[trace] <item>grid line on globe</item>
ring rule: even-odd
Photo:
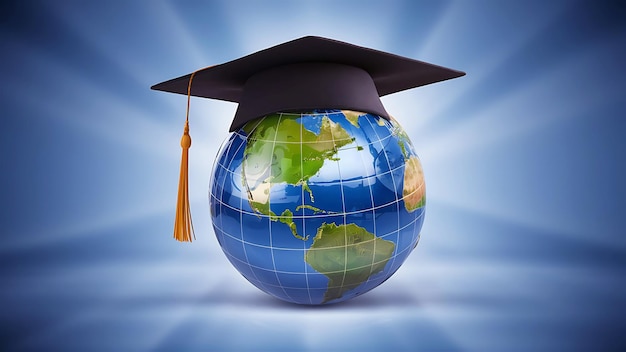
[[[291,302],[305,304],[333,303],[346,300],[371,290],[387,279],[396,271],[419,242],[419,234],[423,221],[425,198],[423,174],[416,154],[406,134],[394,119],[387,120],[372,114],[338,110],[318,110],[306,113],[281,113],[271,114],[250,122],[236,132],[222,145],[215,163],[210,193],[211,213],[217,238],[229,261],[251,283],[272,296]]]
[[[281,277],[277,271],[275,255],[276,251],[271,248],[270,252],[272,260],[272,265],[274,274],[278,283],[280,287],[279,287],[286,296],[288,300],[292,301],[296,300],[286,291],[285,283],[281,282]],[[270,162],[274,165],[274,160],[278,158],[275,153],[276,144],[276,140],[278,135],[279,128],[275,128],[274,137],[272,142]],[[271,216],[266,219],[268,219],[268,232],[270,244],[271,247],[274,247],[273,242],[271,221],[273,220]],[[267,202],[268,208],[271,214],[272,197],[267,197]],[[261,119],[259,123],[255,125],[253,131],[255,131],[259,126],[259,125],[263,124],[267,116]],[[269,182],[271,185],[272,173],[272,168],[269,168]],[[280,126],[282,114],[278,114],[278,120],[277,125]],[[248,186],[247,179],[244,178],[244,181],[247,187]],[[249,196],[249,200],[253,200],[251,194]],[[257,139],[256,143],[263,142],[258,140]],[[242,176],[247,175],[243,171]],[[248,192],[250,192],[249,187],[248,188]]]
[[[242,239],[237,238],[231,234],[224,232],[222,233],[236,241],[240,241],[243,245],[247,245],[281,251],[302,251],[302,249],[286,248],[275,248],[268,246],[263,246],[241,240]],[[255,268],[265,270],[263,267],[259,267],[252,264],[239,258],[234,256],[231,252],[225,253],[230,256],[235,260]],[[305,275],[307,273],[305,272],[290,271],[272,270],[278,273],[297,274],[301,275]],[[407,247],[400,252],[391,256],[393,257],[403,255],[405,251],[411,250],[412,248]],[[419,219],[417,219],[412,223],[404,227],[406,228],[415,225]],[[355,269],[364,268],[371,265],[369,264],[363,266],[354,268]],[[339,270],[331,273],[343,273],[343,270]],[[380,261],[378,262],[373,262],[373,264],[383,263],[385,261]],[[334,248],[339,248],[343,249],[345,246],[338,246]]]
[[[305,282],[307,295],[309,304],[313,304],[313,299],[311,296],[310,285],[308,277],[308,273],[309,271],[307,266],[305,263],[304,268]],[[301,204],[303,210],[306,204],[305,199],[305,190],[303,187],[300,188]],[[306,233],[306,221],[303,220],[301,221],[303,234]],[[299,133],[299,140],[302,141],[303,135],[302,128],[301,126]],[[302,162],[300,165],[300,172],[302,176],[304,173],[304,166]],[[302,143],[299,143],[300,155],[302,155],[303,151],[303,147]],[[302,248],[303,252],[306,251],[306,244],[303,240],[302,244]]]
[[[400,217],[399,209],[400,211],[399,204],[400,201],[398,197],[398,192],[393,192],[395,199],[394,203],[396,207],[397,219],[397,227],[398,231],[396,231],[396,243],[400,242],[399,241]],[[395,252],[391,258],[391,262],[390,266],[394,267],[393,264],[397,255],[398,248],[397,244],[394,248]],[[397,190],[397,183],[394,176],[394,172],[390,172],[390,174],[394,190]],[[376,129],[372,129],[377,138],[377,142],[382,145],[380,137],[377,132]],[[388,167],[388,171],[393,169],[389,161],[389,158],[385,158]],[[371,125],[371,120],[367,119],[366,121]],[[376,222],[374,217],[374,223]],[[374,204],[371,205],[374,206]]]
[[[248,244],[261,247],[277,249],[282,250],[302,250],[298,248],[269,246],[265,246],[257,243],[249,242],[242,240],[242,242]],[[245,214],[250,215],[257,215],[253,213],[248,213],[240,211],[236,208],[222,202],[218,198],[213,198],[215,202],[219,203],[221,206],[230,208],[231,210],[238,211],[241,215]],[[349,212],[345,213],[345,215],[349,215],[361,213],[366,212],[371,212],[377,209],[381,209],[386,206],[379,206],[369,209],[365,209],[361,211]],[[401,230],[405,230],[409,226],[414,225],[416,221],[420,219],[423,215],[421,212],[416,218],[409,223],[402,226],[397,229]],[[384,238],[396,234],[396,231],[394,231],[384,234],[378,234],[377,237]],[[241,240],[241,239],[231,234],[220,228],[221,231],[226,235],[230,236],[234,239]],[[323,215],[318,215],[316,216],[307,217],[305,216],[299,216],[299,219],[313,218],[314,217],[323,218]],[[343,246],[336,246],[334,247],[325,247],[328,248],[343,248]],[[270,218],[270,216],[258,215],[259,217]],[[375,221],[373,221],[372,225],[375,229]],[[365,241],[374,241],[374,239]],[[303,224],[307,224],[304,221]],[[391,203],[387,205],[391,205]],[[294,219],[296,218],[294,215]]]

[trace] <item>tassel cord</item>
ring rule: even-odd
[[[189,202],[188,176],[189,149],[191,146],[191,138],[189,134],[189,117],[191,90],[191,85],[196,72],[191,74],[188,85],[186,120],[183,135],[181,139],[181,145],[182,151],[177,203],[174,228],[174,238],[179,241],[184,242],[191,242],[195,237],[195,233],[193,228],[192,219]]]

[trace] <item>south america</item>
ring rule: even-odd
[[[337,225],[333,223],[323,223],[318,229],[312,245],[305,253],[305,260],[309,265],[329,279],[327,288],[322,303],[326,303],[342,297],[344,293],[354,289],[366,281],[373,275],[382,271],[394,252],[395,246],[394,242],[382,239],[369,232],[364,228],[352,223]]]

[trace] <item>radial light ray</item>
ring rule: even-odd
[[[150,203],[146,202],[141,205],[135,205],[131,207],[125,207],[96,217],[92,216],[82,217],[81,221],[69,222],[71,221],[60,221],[60,224],[54,224],[38,231],[26,232],[21,233],[9,242],[0,247],[0,252],[23,251],[44,247],[72,240],[83,240],[93,236],[100,236],[99,231],[104,231],[130,223],[160,215],[173,218],[174,207],[171,205],[172,201],[165,201],[158,203]],[[192,203],[200,205],[204,198],[194,197]]]
[[[498,351],[611,350],[626,345],[620,323],[626,307],[623,278],[626,238],[621,233],[625,193],[623,66],[625,29],[623,8],[610,2],[481,1],[477,2],[351,1],[155,1],[92,3],[69,0],[61,3],[7,2],[0,12],[0,45],[4,56],[0,94],[4,111],[0,158],[3,166],[0,265],[4,287],[0,292],[0,334],[4,349],[84,351],[111,350],[443,350]],[[323,36],[464,70],[468,76],[383,99],[384,103],[409,134],[423,163],[429,200],[420,244],[399,271],[377,290],[345,304],[312,309],[284,304],[250,286],[230,265],[211,229],[207,187],[212,164],[237,105],[196,98],[191,99],[190,192],[197,242],[180,246],[171,239],[181,149],[179,143],[185,119],[186,97],[149,91],[151,84],[212,64],[216,64],[305,35]]]
[[[419,46],[416,57],[420,58],[423,57],[434,56],[434,50],[441,50],[441,45],[449,36],[448,32],[452,26],[452,22],[459,21],[460,16],[464,11],[462,7],[464,6],[463,2],[457,1],[449,1],[446,5],[434,27],[429,30],[428,34]]]
[[[177,52],[194,66],[202,66],[209,62],[207,56],[201,48],[205,47],[201,43],[201,38],[194,34],[176,9],[169,0],[163,0],[158,2],[156,8],[158,12],[157,21],[161,22],[162,19],[165,24],[161,24],[175,44],[177,41],[181,46]]]
[[[84,45],[94,48],[102,57],[106,58],[114,65],[124,70],[126,75],[134,78],[137,83],[142,86],[149,86],[158,74],[158,67],[144,64],[153,59],[157,52],[152,55],[148,56],[145,49],[152,50],[144,38],[130,36],[136,21],[132,21],[112,27],[109,31],[101,31],[102,26],[107,24],[118,15],[114,7],[101,6],[87,6],[78,2],[74,2],[73,6],[55,6],[47,3],[47,10],[71,29],[73,34],[82,39]],[[198,45],[180,18],[168,2],[164,1],[154,1],[148,6],[138,6],[138,4],[130,4],[134,11],[141,12],[141,19],[137,19],[152,35],[152,40],[158,40],[161,45],[166,45],[171,49],[164,53],[160,52],[161,56],[183,59],[191,65],[205,65],[207,61],[204,54],[199,50],[202,46]],[[93,16],[93,12],[100,12],[100,16]],[[116,50],[123,45],[125,50]]]
[[[280,1],[266,2],[262,3],[248,2],[243,7],[240,1],[233,1],[224,6],[224,10],[229,18],[229,22],[234,24],[233,30],[241,43],[241,53],[254,52],[274,45],[278,43],[309,35],[323,36],[364,46],[377,47],[383,49],[385,41],[389,35],[389,30],[393,25],[393,12],[398,2],[382,3],[369,2],[368,6],[362,6],[356,14],[354,10],[354,3],[338,3],[330,1],[291,3]],[[376,30],[364,35],[363,28],[368,26],[371,22],[375,23]],[[336,11],[329,12],[325,10],[324,4],[334,7]],[[267,18],[278,18],[276,22],[268,23]]]
[[[165,144],[154,144],[154,134],[160,140],[178,140],[178,136],[173,139],[171,127],[158,122],[146,110],[128,102],[129,99],[104,89],[95,82],[87,79],[78,72],[40,51],[17,43],[13,50],[26,54],[21,62],[32,71],[45,72],[48,81],[38,86],[32,84],[33,77],[25,77],[12,83],[14,89],[5,91],[12,101],[17,102],[22,106],[37,111],[37,116],[64,121],[75,127],[79,126],[93,135],[104,137],[114,143],[122,143],[147,152],[166,157],[172,157],[179,153]],[[69,96],[81,96],[70,103],[65,98]],[[54,82],[65,82],[59,88]],[[28,89],[33,94],[22,94]]]
[[[465,116],[464,121],[457,124],[441,135],[436,136],[425,142],[426,148],[423,152],[438,162],[445,162],[446,157],[453,157],[460,153],[464,154],[473,150],[467,148],[483,148],[493,144],[506,142],[512,138],[521,138],[535,130],[554,123],[566,123],[571,116],[588,114],[621,98],[621,92],[616,88],[602,94],[586,89],[586,85],[594,85],[593,81],[597,79],[594,74],[583,69],[594,63],[599,55],[605,58],[610,56],[614,41],[610,40],[582,51],[578,56],[565,60],[548,75],[532,78],[506,96],[481,107],[475,112],[470,112]],[[559,91],[562,100],[553,100],[553,93]],[[585,86],[578,85],[582,81],[587,82]]]
[[[481,86],[490,85],[489,77],[493,72],[502,67],[515,55],[519,55],[522,48],[546,30],[565,9],[562,4],[552,3],[535,16],[532,22],[526,22],[524,26],[513,31],[508,27],[498,26],[499,21],[490,18],[481,24],[467,22],[467,13],[476,10],[470,3],[456,1],[449,3],[441,18],[415,57],[427,59],[433,57],[438,58],[436,50],[444,50],[443,57],[450,61],[450,56],[458,53],[453,48],[458,45],[467,45],[459,42],[457,33],[450,33],[451,28],[455,28],[454,24],[462,23],[463,27],[479,26],[490,27],[492,31],[499,31],[514,32],[507,37],[507,41],[489,52],[472,53],[463,61],[465,65],[463,69],[472,72],[471,77],[461,84],[447,89],[435,89],[425,90],[414,100],[408,103],[420,106],[421,118],[415,121],[412,126],[416,130],[422,129],[434,120],[442,118],[441,114],[461,98]],[[497,10],[491,9],[489,13],[490,17],[495,17],[502,15],[509,17],[511,13],[499,14]],[[442,91],[445,95],[445,99],[441,99]],[[485,43],[478,43],[480,47]],[[478,38],[474,39],[478,42]]]
[[[491,147],[506,148],[513,141],[532,137],[534,131],[544,130],[549,126],[556,130],[558,125],[567,126],[573,124],[572,117],[583,118],[595,118],[594,113],[604,106],[609,106],[621,99],[621,91],[616,87],[600,94],[586,87],[603,84],[597,74],[583,69],[591,65],[610,66],[612,62],[612,52],[615,42],[614,38],[581,50],[579,55],[563,61],[550,75],[535,78],[511,93],[506,97],[474,113],[469,114],[465,122],[450,128],[448,133],[439,136],[434,140],[425,141],[422,155],[433,161],[434,170],[440,170],[436,165],[441,165],[443,172],[451,172],[445,166],[465,157],[469,151],[478,155]],[[580,232],[580,227],[574,226],[560,217],[532,216],[510,203],[506,206],[501,202],[477,202],[481,195],[468,190],[465,197],[456,192],[437,189],[434,196],[437,200],[444,200],[450,204],[480,211],[495,217],[507,219],[515,223],[536,226],[541,224],[542,228],[556,230],[563,233]],[[586,240],[601,243],[615,243],[612,238],[604,236],[585,236]],[[561,98],[557,100],[552,99],[554,92],[559,92]],[[544,165],[548,171],[554,166]],[[581,80],[587,84],[580,85]]]

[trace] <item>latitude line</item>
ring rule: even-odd
[[[356,210],[348,212],[342,213],[332,213],[317,215],[293,215],[293,219],[300,219],[332,217],[340,216],[345,215],[356,215],[367,212],[380,209],[399,203],[402,199],[397,199],[391,202],[376,206],[373,208]],[[219,199],[215,197],[216,201],[222,203],[224,206],[237,211],[243,211],[244,214],[257,216],[260,217],[270,217],[264,214],[260,214],[252,212],[240,210],[227,203],[225,203]],[[415,190],[407,195],[411,195],[419,190]]]
[[[263,248],[274,248],[275,250],[288,251],[300,251],[303,249],[298,249],[286,247],[272,247],[265,245],[247,241],[244,240],[243,242],[251,246]],[[420,215],[405,225],[400,228],[401,231],[411,226],[422,217],[423,213],[422,211]],[[230,237],[235,240],[241,241],[241,239],[227,232],[223,229],[218,227],[226,236]],[[397,232],[393,231],[386,234],[378,236],[377,237],[381,239],[384,239],[393,235]],[[324,249],[342,248],[345,246],[331,246],[329,247],[324,247]],[[360,243],[367,243],[376,239],[371,240],[367,240]],[[320,250],[318,249],[306,249],[309,250]]]
[[[293,274],[302,275],[323,275],[325,274],[318,273],[312,274],[314,273],[293,272],[281,270],[275,269],[277,270],[262,267],[250,264],[250,266],[256,269],[265,271],[269,273]],[[410,245],[389,258],[389,260],[404,255],[404,253],[411,250]],[[245,264],[249,264],[243,261],[229,252],[225,252],[225,254],[237,261]],[[351,269],[349,270],[354,270],[366,268],[372,264],[366,264]],[[342,270],[337,270],[326,272],[331,274],[335,274],[345,272]],[[286,286],[282,286],[266,283],[266,285],[280,287],[288,287]],[[387,260],[383,260],[373,263],[378,264],[385,262]],[[338,286],[330,286],[335,288],[344,287],[340,285]]]

